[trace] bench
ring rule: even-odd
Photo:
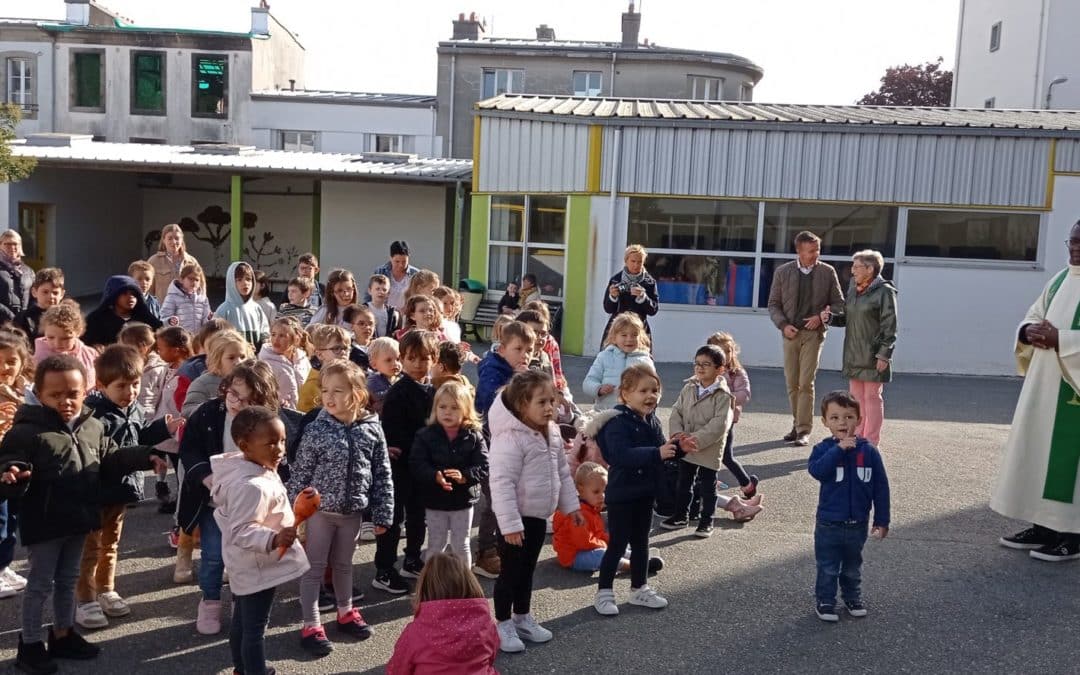
[[[480,333],[480,329],[490,329],[499,315],[498,306],[498,302],[486,299],[482,299],[477,306],[473,316],[466,318],[463,313],[459,318],[459,322],[461,326],[463,339],[472,334],[478,342],[484,340]]]

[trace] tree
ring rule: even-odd
[[[881,80],[881,88],[864,96],[856,103],[864,105],[919,106],[942,107],[950,105],[953,76],[952,71],[942,69],[943,58],[939,57],[936,62],[931,61],[917,66],[905,65],[888,68]]]
[[[16,137],[15,130],[21,118],[21,113],[18,106],[11,104],[5,104],[0,107],[0,183],[5,183],[17,181],[27,178],[36,166],[36,160],[32,158],[17,157],[13,156],[9,142]]]

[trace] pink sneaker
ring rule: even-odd
[[[744,501],[737,497],[730,500],[723,508],[732,513],[733,518],[738,522],[748,522],[764,509],[759,504],[753,504],[748,501]]]
[[[221,600],[213,601],[204,599],[199,602],[196,625],[196,629],[199,634],[206,635],[215,635],[221,632]]]

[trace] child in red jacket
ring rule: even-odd
[[[429,557],[420,575],[414,600],[414,619],[401,633],[386,669],[387,675],[422,673],[473,673],[479,675],[498,675],[493,665],[499,646],[498,633],[482,588],[476,578],[463,561],[456,556],[439,552]]]
[[[595,462],[583,462],[575,472],[575,483],[581,504],[581,513],[584,518],[584,525],[579,526],[568,516],[559,511],[554,514],[553,528],[554,532],[552,544],[561,565],[576,571],[593,572],[599,569],[601,560],[606,552],[609,538],[601,513],[603,506],[608,473],[607,469]],[[663,566],[663,560],[658,557],[650,557],[648,565],[649,574],[656,574]],[[630,561],[624,557],[619,563],[619,571],[629,571]]]

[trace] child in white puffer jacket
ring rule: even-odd
[[[266,362],[271,368],[277,381],[282,407],[297,410],[300,389],[310,374],[312,366],[307,354],[312,353],[312,346],[308,335],[301,326],[298,320],[292,317],[280,317],[273,322],[270,333],[270,341],[262,346],[258,355],[259,360]]]

